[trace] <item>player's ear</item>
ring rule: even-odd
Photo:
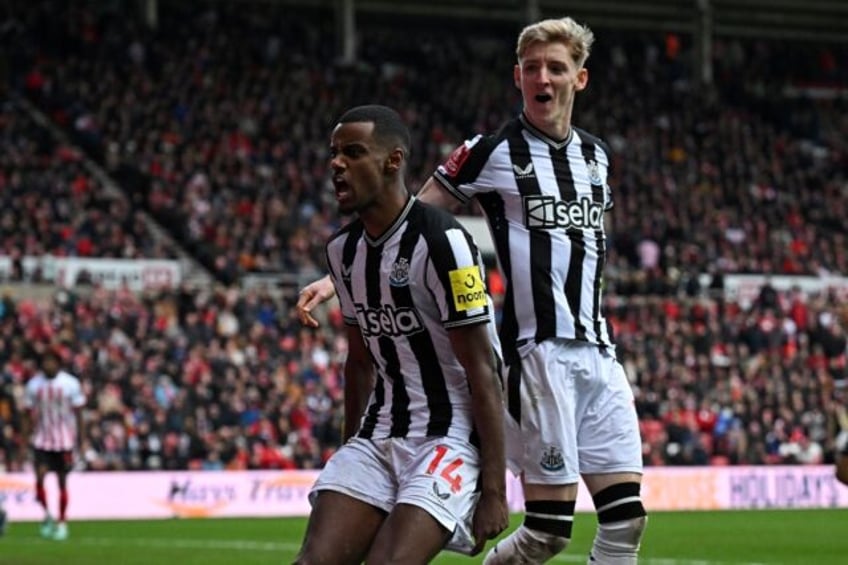
[[[399,171],[402,165],[404,158],[404,152],[402,148],[397,147],[390,151],[387,157],[385,164],[385,168],[386,172],[391,172],[393,173]]]
[[[584,90],[588,83],[588,69],[584,68],[579,69],[577,73],[577,78],[575,88],[575,90],[580,91]]]

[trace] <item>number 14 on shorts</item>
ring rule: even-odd
[[[458,470],[464,463],[462,458],[458,457],[441,465],[449,450],[448,446],[444,445],[437,445],[434,450],[435,454],[428,466],[426,473],[432,475],[438,471],[440,476],[449,484],[452,492],[457,493],[461,490],[462,484],[462,478],[458,472]]]

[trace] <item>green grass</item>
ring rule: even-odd
[[[154,564],[203,565],[232,564],[258,565],[289,563],[298,549],[306,523],[305,519],[281,519],[235,519],[75,522],[70,523],[71,538],[65,542],[45,541],[38,536],[38,525],[34,523],[11,523],[5,537],[0,538],[0,565],[101,565],[149,565]],[[640,562],[644,565],[794,564],[848,564],[848,513],[844,510],[781,510],[777,511],[673,512],[656,512],[651,515],[643,543]],[[566,553],[558,557],[553,563],[584,563],[595,525],[592,514],[580,514],[575,521],[574,538]],[[471,559],[452,554],[443,554],[435,561],[441,565],[480,563],[480,558]],[[513,516],[512,527],[517,526],[521,518]]]

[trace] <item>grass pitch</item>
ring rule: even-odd
[[[274,519],[224,519],[70,522],[70,539],[64,542],[47,541],[39,537],[37,523],[11,523],[5,536],[0,539],[0,565],[149,565],[153,564],[208,565],[228,564],[263,565],[290,563],[299,547],[306,524],[303,518]],[[803,510],[695,512],[653,512],[642,545],[640,564],[648,565],[848,564],[848,513],[844,510]],[[567,551],[552,563],[585,563],[595,526],[594,515],[580,513],[575,520],[574,537]],[[482,559],[444,553],[434,562],[442,565],[480,563]],[[512,528],[520,524],[520,517],[513,515]]]

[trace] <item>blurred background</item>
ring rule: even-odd
[[[644,461],[648,466],[831,465],[848,428],[846,401],[848,302],[848,6],[844,1],[748,0],[400,1],[7,0],[0,13],[0,472],[29,472],[33,463],[20,427],[23,389],[45,344],[60,343],[66,367],[81,378],[87,398],[81,471],[267,470],[320,468],[340,442],[342,372],[347,346],[336,303],[320,310],[321,328],[305,329],[293,313],[297,289],[324,273],[323,243],[342,223],[336,212],[327,169],[328,133],[342,111],[352,105],[378,102],[399,109],[414,135],[409,186],[416,190],[459,142],[478,132],[491,132],[520,110],[520,96],[512,83],[515,38],[525,22],[568,14],[595,30],[597,41],[588,64],[590,87],[577,98],[574,123],[606,139],[615,153],[613,222],[604,305],[635,393],[642,431]],[[489,257],[495,299],[504,292],[493,259]],[[479,230],[477,212],[467,209],[467,225]]]

